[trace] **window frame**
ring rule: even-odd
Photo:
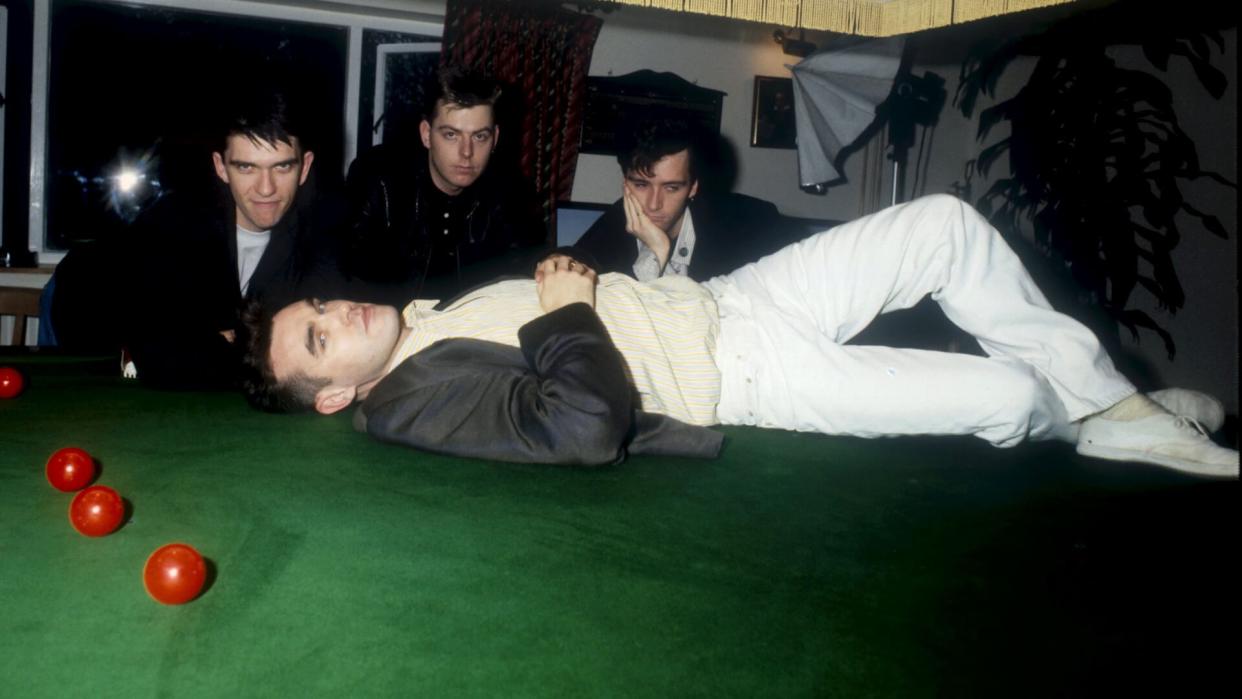
[[[378,121],[375,114],[376,106],[386,104],[387,62],[387,57],[396,54],[423,53],[439,53],[442,49],[442,42],[435,43],[427,42],[409,42],[403,43],[380,44],[376,46],[376,62],[375,77],[373,89],[374,94],[372,116],[373,122]],[[383,143],[384,134],[387,129],[387,119],[379,125],[379,132],[373,132],[372,139],[373,146]],[[373,129],[374,125],[367,126]]]
[[[0,5],[0,37],[3,37],[6,43],[6,47],[0,47],[0,231],[2,228],[4,219],[5,161],[5,133],[8,115],[5,111],[6,105],[9,99],[7,52],[9,10],[7,6]]]
[[[294,6],[249,0],[92,0],[101,4],[133,5],[222,14],[233,16],[294,21],[345,28],[348,32],[344,116],[343,168],[347,168],[357,154],[357,137],[360,115],[362,34],[364,30],[394,31],[443,37],[443,15],[406,11],[403,17],[376,14],[382,8],[360,6],[355,10],[332,9]],[[45,195],[47,171],[47,124],[51,30],[50,21],[52,0],[33,0],[33,11],[29,208],[28,231],[28,247],[37,254],[40,264],[57,264],[64,256],[66,251],[45,249]]]

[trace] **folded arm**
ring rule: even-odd
[[[633,428],[635,397],[627,381],[622,359],[590,305],[578,302],[561,307],[524,325],[519,331],[520,349],[476,340],[445,340],[409,358],[375,387],[356,415],[355,425],[379,439],[439,453],[516,462],[592,465],[615,463],[624,458],[626,444]]]

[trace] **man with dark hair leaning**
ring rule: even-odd
[[[622,198],[609,208],[582,236],[574,246],[591,253],[600,264],[599,273],[620,272],[645,282],[664,276],[678,275],[701,281],[727,273],[777,250],[801,237],[797,228],[769,202],[736,193],[710,191],[699,182],[705,136],[683,120],[653,120],[642,122],[619,135],[618,161],[622,174]]]
[[[619,461],[628,452],[714,456],[721,436],[704,426],[720,423],[871,437],[916,434],[971,434],[1003,447],[1031,439],[1063,438],[1091,457],[1156,464],[1199,475],[1238,477],[1238,452],[1214,445],[1198,420],[1219,421],[1218,404],[1199,393],[1174,390],[1161,396],[1180,416],[1140,393],[1117,371],[1093,334],[1078,322],[1053,310],[1003,239],[974,208],[941,194],[896,206],[823,232],[702,285],[676,275],[645,284],[615,273],[599,276],[576,258],[556,253],[538,264],[534,280],[503,281],[470,292],[436,310],[413,301],[402,314],[390,306],[306,300],[247,323],[248,396],[259,408],[338,411],[361,399],[354,424],[377,438],[439,453],[526,462],[595,464]],[[845,344],[880,314],[911,306],[930,294],[954,323],[975,337],[988,356]]]
[[[123,237],[106,245],[106,252],[79,265],[71,252],[58,271],[52,309],[53,327],[69,348],[84,342],[125,346],[132,356],[140,381],[159,388],[184,389],[236,387],[241,351],[233,344],[243,299],[261,299],[276,305],[313,293],[344,293],[337,267],[337,247],[331,237],[339,213],[328,198],[313,191],[311,172],[315,156],[305,139],[309,128],[288,95],[265,84],[232,96],[211,159],[216,187],[177,191],[162,197],[138,217]],[[110,325],[105,343],[81,335],[99,332],[94,318],[106,317]],[[122,290],[116,295],[101,293],[103,288]]]
[[[477,73],[447,67],[439,72],[426,97],[417,145],[399,140],[377,146],[359,156],[351,166],[346,182],[349,201],[348,246],[345,268],[352,276],[376,285],[388,302],[402,304],[410,298],[446,298],[499,274],[526,271],[540,251],[533,248],[546,240],[545,228],[535,215],[533,203],[521,194],[523,188],[511,179],[507,182],[489,166],[501,136],[495,107],[502,93],[498,83]]]

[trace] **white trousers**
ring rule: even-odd
[[[971,207],[950,195],[935,195],[898,205],[816,235],[705,284],[717,300],[722,320],[717,359],[722,375],[720,422],[869,437],[917,434],[974,434],[999,446],[1063,434],[1069,423],[1108,407],[1136,391],[1119,373],[1092,333],[1082,324],[1052,309],[1018,259],[995,229]],[[912,307],[929,294],[952,322],[976,338],[988,357],[930,351],[844,344],[882,313]]]

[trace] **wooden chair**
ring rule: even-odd
[[[13,332],[8,345],[25,345],[26,323],[27,317],[38,318],[40,314],[39,301],[41,290],[36,288],[12,287],[0,287],[0,316],[14,316]]]

